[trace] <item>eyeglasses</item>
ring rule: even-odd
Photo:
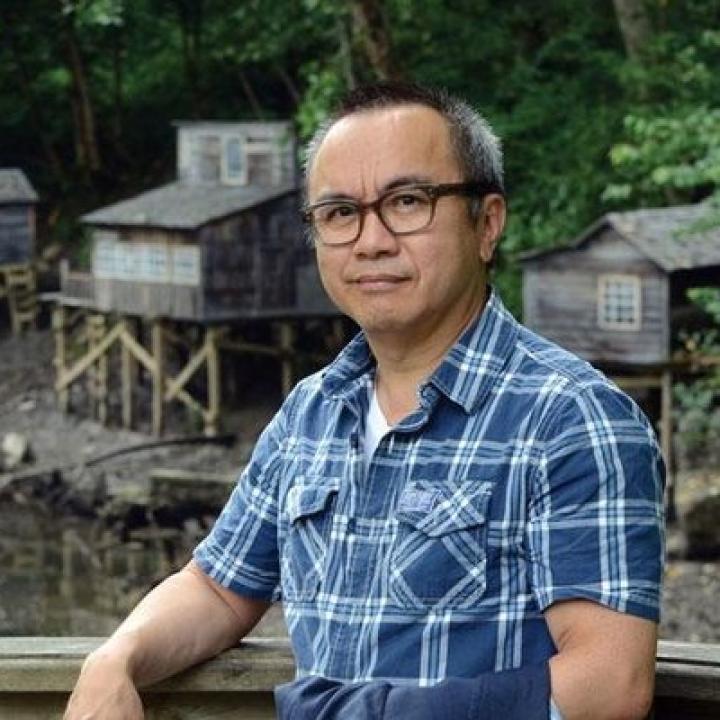
[[[476,182],[471,183],[415,184],[395,188],[382,194],[372,202],[362,203],[349,199],[329,199],[307,206],[302,213],[303,220],[312,226],[317,237],[323,244],[333,246],[348,244],[356,241],[362,232],[366,215],[371,209],[376,214],[386,229],[395,236],[409,235],[423,230],[432,224],[438,199],[450,195],[481,196],[497,190],[492,185]]]

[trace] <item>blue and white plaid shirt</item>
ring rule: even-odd
[[[431,685],[448,676],[465,677],[542,662],[556,652],[542,612],[555,601],[582,597],[650,620],[658,620],[663,548],[663,465],[652,429],[634,403],[586,363],[518,325],[493,292],[482,314],[463,334],[431,377],[418,390],[419,407],[382,439],[367,470],[363,458],[364,422],[376,366],[363,335],[357,336],[328,368],[300,382],[262,435],[249,464],[208,538],[196,548],[195,560],[214,579],[242,595],[270,599],[280,591],[299,674],[342,680],[385,679]]]

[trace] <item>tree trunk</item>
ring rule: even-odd
[[[264,117],[264,111],[252,86],[243,70],[239,69],[238,74],[239,80],[246,98],[256,119],[261,119]]]
[[[273,67],[287,91],[295,107],[299,106],[301,99],[301,94],[287,70],[279,63],[275,63]]]
[[[90,95],[86,72],[80,52],[72,14],[68,13],[63,18],[63,31],[67,66],[72,79],[71,97],[75,136],[76,161],[79,167],[91,176],[101,169],[100,155],[96,132],[94,111]]]
[[[645,4],[645,0],[613,0],[620,30],[628,58],[636,62],[641,62],[646,48],[653,34],[649,16]]]
[[[199,118],[203,113],[203,95],[201,89],[201,72],[200,68],[203,25],[203,0],[174,0],[174,4],[180,24],[182,43],[183,60],[186,82],[190,95],[192,114],[194,118]]]
[[[112,78],[113,104],[112,133],[115,150],[119,156],[125,156],[125,152],[122,139],[123,130],[124,101],[123,94],[124,70],[122,53],[123,45],[124,29],[116,28],[112,35],[112,58],[113,74]]]
[[[353,32],[376,76],[381,80],[392,79],[400,79],[402,75],[393,58],[392,45],[387,21],[382,6],[381,0],[352,0],[351,4],[353,20]]]

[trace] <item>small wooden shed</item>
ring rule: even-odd
[[[0,169],[0,265],[29,263],[32,259],[35,251],[36,216],[36,206],[38,202],[38,196],[24,173],[18,169]]]
[[[587,229],[567,247],[529,253],[522,256],[524,321],[531,328],[591,362],[609,374],[623,388],[636,395],[652,418],[659,420],[661,445],[670,471],[667,499],[670,517],[674,517],[674,497],[672,427],[672,393],[673,373],[688,368],[687,362],[676,357],[680,330],[700,328],[708,320],[687,297],[687,289],[697,287],[720,287],[720,226],[710,220],[713,210],[707,202],[694,205],[611,213],[605,215]],[[659,393],[659,406],[650,400]]]
[[[300,313],[337,314],[321,288],[312,251],[305,241],[299,214],[299,191],[297,187],[294,142],[290,122],[178,122],[177,181],[85,215],[81,219],[90,231],[92,250],[91,276],[63,274],[62,295],[79,298],[102,312],[112,311],[147,317],[214,322],[257,316]]]
[[[687,288],[696,287],[720,287],[720,227],[707,227],[711,206],[701,203],[694,205],[611,213],[602,217],[566,247],[530,253],[523,256],[523,314],[528,326],[597,365],[610,370],[632,367],[659,368],[670,362],[680,330],[701,322],[699,314],[686,295]]]
[[[34,324],[37,313],[36,279],[33,264],[35,254],[36,216],[37,194],[23,172],[18,169],[0,169],[0,301],[7,302],[11,327],[17,333]]]

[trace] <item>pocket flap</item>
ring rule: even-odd
[[[321,512],[326,508],[332,496],[338,492],[340,485],[340,478],[334,478],[302,477],[299,482],[289,489],[287,496],[287,511],[292,524],[301,518]]]
[[[451,487],[427,481],[412,481],[405,486],[399,500],[395,516],[398,521],[409,524],[417,530],[431,537],[441,536],[452,532],[482,525],[486,522],[487,510],[492,491],[493,483],[488,481],[468,481]]]

